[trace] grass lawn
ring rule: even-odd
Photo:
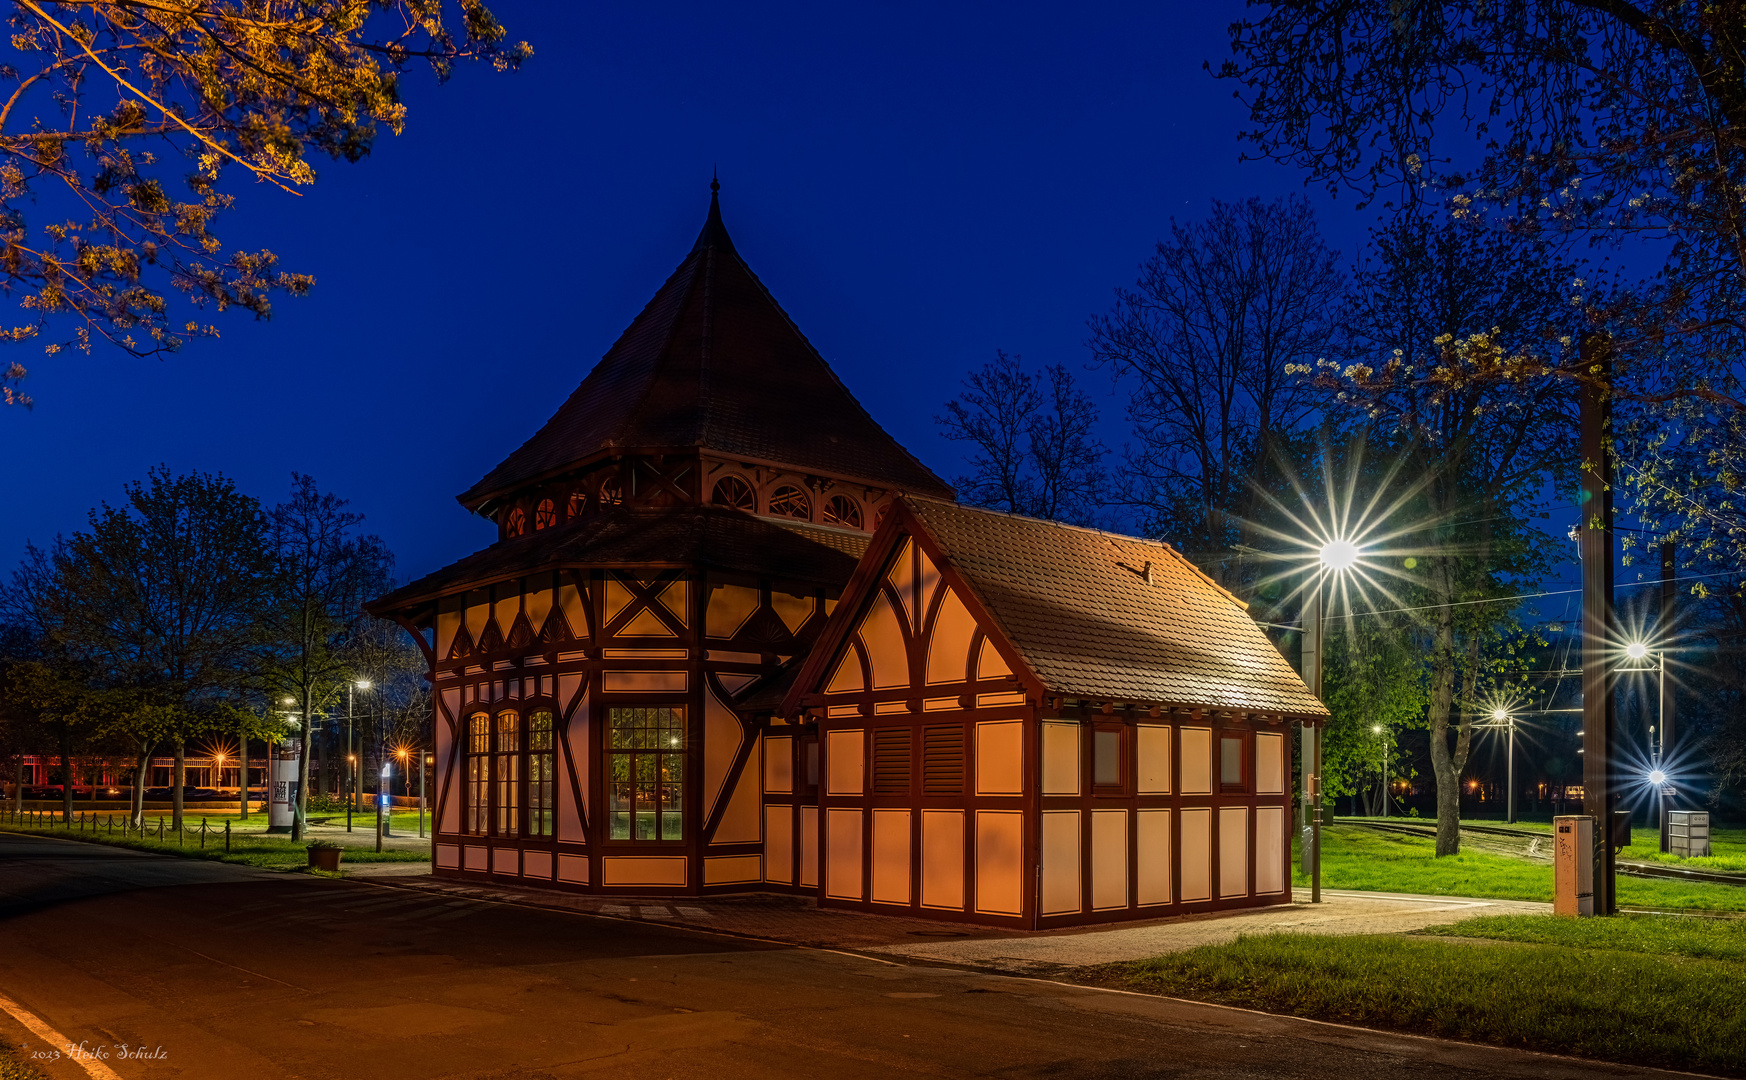
[[[1337,825],[1323,828],[1322,884],[1327,888],[1435,895],[1448,895],[1550,902],[1553,892],[1553,872],[1550,863],[1466,850],[1455,856],[1435,858],[1433,838],[1376,832],[1359,826]],[[1619,876],[1619,904],[1629,907],[1671,911],[1746,911],[1746,888],[1723,885]],[[1294,846],[1294,881],[1304,887],[1309,882],[1298,870]]]
[[[5,831],[41,835],[50,835],[150,852],[281,869],[301,868],[307,865],[306,841],[293,842],[287,837],[241,832],[232,835],[230,851],[226,852],[222,827],[206,834],[202,847],[197,824],[194,831],[185,833],[179,845],[173,830],[161,842],[153,829],[144,834],[73,828],[59,825],[48,826],[25,822],[0,826]],[[367,849],[345,848],[341,863],[388,862],[426,862],[430,858],[427,850],[403,850],[376,852]]]
[[[1648,917],[1577,920],[1529,916],[1478,918],[1414,936],[1266,935],[1104,969],[1104,981],[1126,988],[1386,1029],[1644,1065],[1746,1074],[1746,921]]]
[[[1746,873],[1746,828],[1711,827],[1712,856],[1688,859],[1659,851],[1659,834],[1656,828],[1643,826],[1639,823],[1633,825],[1632,836],[1633,843],[1622,852],[1620,857],[1631,860],[1662,863],[1716,871]],[[1551,834],[1551,822],[1519,821],[1507,827]],[[1506,827],[1502,819],[1463,819],[1464,824]],[[1420,824],[1433,824],[1435,819],[1399,819]]]

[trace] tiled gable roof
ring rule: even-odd
[[[553,417],[535,435],[458,498],[470,508],[517,486],[564,469],[604,450],[704,448],[728,455],[920,494],[949,497],[952,490],[891,437],[865,411],[738,255],[721,221],[718,202],[713,195],[708,219],[691,253]]]
[[[1212,707],[1304,717],[1326,717],[1327,711],[1236,599],[1166,544],[962,506],[945,501],[911,497],[904,501],[1042,683],[1053,693],[1094,699]]]

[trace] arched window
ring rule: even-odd
[[[528,753],[527,777],[528,787],[528,835],[541,837],[552,836],[554,831],[555,786],[553,730],[553,713],[542,710],[529,714],[527,735]]]
[[[508,513],[505,527],[506,535],[511,538],[523,536],[526,531],[526,513],[521,507],[513,507]]]
[[[553,526],[557,523],[557,512],[553,499],[545,498],[540,500],[536,507],[534,517],[534,527],[536,531]]]
[[[791,485],[784,485],[777,488],[771,496],[769,512],[774,515],[809,520],[811,516],[810,503],[806,495],[798,488]]]
[[[466,833],[483,835],[488,831],[489,815],[490,719],[488,713],[473,713],[469,718],[467,753],[467,802],[465,819]]]
[[[618,478],[614,476],[607,479],[601,484],[599,491],[599,502],[600,506],[619,505],[623,503],[623,488]]]
[[[582,514],[586,505],[587,494],[583,489],[576,489],[569,495],[567,513],[568,518],[574,519]]]
[[[493,756],[495,767],[493,771],[493,784],[495,799],[495,835],[512,837],[520,834],[519,794],[521,735],[518,713],[507,711],[497,715],[496,738]]]
[[[717,482],[713,490],[712,499],[713,503],[751,512],[755,512],[755,495],[750,485],[740,477],[730,475]]]
[[[831,497],[824,510],[823,519],[824,523],[858,529],[862,526],[862,513],[858,502],[845,495],[839,494]]]

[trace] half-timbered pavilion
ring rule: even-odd
[[[878,519],[900,491],[948,498],[952,491],[873,421],[740,258],[712,198],[706,223],[686,259],[549,421],[458,500],[498,525],[496,543],[368,605],[412,629],[428,652],[436,713],[435,872],[440,875],[489,876],[570,888],[675,893],[756,885],[763,879],[760,733],[736,710],[735,695],[809,649],[847,582]]]
[[[734,250],[713,197],[705,227],[684,261],[549,422],[458,499],[498,527],[495,543],[368,605],[412,630],[428,656],[435,708],[434,873],[598,892],[675,895],[757,888],[801,892],[833,906],[1031,927],[1276,903],[1288,898],[1287,724],[1326,714],[1237,601],[1165,545],[957,506],[950,489],[870,419]]]
[[[906,497],[897,505],[863,557],[832,621],[785,694],[780,713],[807,719],[802,738],[819,741],[818,783],[793,799],[766,794],[766,863],[789,845],[779,834],[791,801],[801,885],[816,885],[822,904],[1033,928],[1280,903],[1289,899],[1289,724],[1321,721],[1327,713],[1237,600],[1166,544],[967,507],[929,497]],[[780,755],[774,727],[766,754]]]

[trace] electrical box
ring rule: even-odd
[[[1667,814],[1668,822],[1668,842],[1669,852],[1683,857],[1705,857],[1711,855],[1710,830],[1710,812],[1669,810]]]
[[[1625,810],[1612,811],[1611,820],[1610,842],[1615,853],[1620,852],[1631,845],[1632,823],[1632,812]]]
[[[1553,848],[1555,889],[1554,914],[1569,916],[1590,916],[1594,915],[1593,892],[1594,868],[1594,819],[1587,816],[1558,816],[1553,819]]]

